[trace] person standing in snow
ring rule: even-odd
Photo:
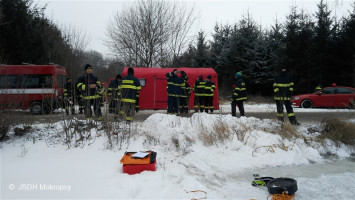
[[[245,116],[244,105],[243,105],[245,100],[246,102],[247,98],[246,89],[245,83],[242,78],[242,71],[235,73],[235,83],[233,86],[233,91],[231,107],[232,111],[232,116],[236,117],[236,106],[238,106],[240,114],[240,116]]]
[[[194,85],[193,90],[195,94],[194,103],[194,108],[195,112],[198,112],[200,109],[200,112],[203,112],[204,110],[205,90],[205,86],[206,82],[203,79],[203,75],[199,75],[199,76]]]
[[[98,81],[98,78],[92,74],[93,68],[90,64],[86,64],[84,68],[85,70],[85,74],[78,79],[76,87],[80,92],[82,94],[82,98],[84,107],[84,113],[89,121],[90,119],[91,121],[92,113],[91,106],[93,106],[95,115],[98,121],[102,121],[102,115],[100,105],[100,96],[97,92],[97,88],[102,84]]]
[[[121,96],[120,92],[119,87],[122,83],[122,76],[119,74],[117,74],[115,79],[111,81],[110,85],[108,86],[108,90],[107,94],[110,102],[109,105],[109,113],[114,113],[115,120],[117,117],[118,119],[119,110],[120,112],[121,102]]]
[[[181,71],[181,77],[180,77],[183,81],[182,85],[181,86],[180,104],[179,106],[181,114],[188,113],[189,108],[188,108],[190,93],[191,95],[191,88],[188,82],[187,83],[188,78],[187,74],[183,71]]]
[[[276,101],[277,111],[277,116],[279,120],[283,122],[284,121],[283,104],[285,105],[289,120],[290,121],[292,125],[299,125],[299,124],[296,119],[295,114],[292,107],[291,101],[293,90],[294,82],[293,82],[291,74],[287,72],[287,68],[286,66],[282,66],[281,68],[281,72],[277,75],[275,76],[274,85],[273,83],[274,93],[274,100]]]
[[[121,95],[122,108],[126,116],[126,122],[129,123],[133,121],[133,117],[135,113],[135,110],[137,98],[137,93],[141,90],[141,86],[140,82],[134,75],[134,69],[130,66],[127,71],[128,75],[122,79],[122,83],[119,87]]]
[[[69,115],[69,110],[73,116],[75,114],[74,101],[74,88],[72,83],[72,79],[67,77],[66,82],[64,89],[64,99],[66,115]]]
[[[168,108],[167,113],[170,114],[178,114],[179,110],[180,99],[181,93],[182,95],[181,88],[183,83],[183,79],[177,76],[181,72],[176,69],[173,70],[173,71],[166,74],[167,83],[168,103]]]
[[[215,83],[211,81],[212,76],[210,75],[208,75],[206,80],[205,81],[205,93],[204,91],[205,96],[204,107],[207,114],[210,109],[210,111],[212,114],[214,109],[213,102],[215,86]]]

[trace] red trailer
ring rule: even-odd
[[[219,109],[218,86],[218,79],[217,74],[214,69],[210,68],[190,68],[182,67],[180,68],[134,68],[134,74],[140,81],[142,88],[140,95],[139,103],[140,109],[167,109],[167,81],[165,75],[169,72],[171,72],[175,69],[177,69],[181,71],[185,71],[188,77],[188,83],[192,89],[199,75],[203,75],[204,80],[209,75],[213,76],[211,80],[215,83],[216,87],[214,95],[214,102],[213,100],[215,110]],[[194,104],[194,93],[192,92],[190,97],[189,104],[189,108],[193,110]],[[123,77],[127,75],[127,71],[128,67],[125,67],[122,74]]]

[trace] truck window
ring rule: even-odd
[[[0,88],[52,88],[53,84],[52,75],[46,75],[38,74],[40,75],[32,74],[30,75],[0,75]]]
[[[58,75],[57,78],[58,83],[57,83],[59,88],[64,88],[66,77],[67,76],[62,75]]]

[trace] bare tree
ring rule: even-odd
[[[72,25],[68,26],[69,25],[65,26],[62,26],[61,30],[62,34],[65,39],[66,43],[70,46],[71,52],[66,52],[70,54],[66,60],[68,72],[71,76],[76,77],[80,75],[78,74],[81,74],[83,66],[84,66],[85,58],[86,57],[85,52],[91,40],[91,39],[87,34],[87,32],[76,26]]]
[[[139,0],[137,3],[128,9],[114,15],[107,28],[107,34],[109,39],[106,43],[109,48],[121,59],[129,66],[135,66],[152,67],[158,65],[163,66],[177,58],[188,42],[188,34],[190,29],[195,21],[194,8],[188,9],[181,3],[162,0],[157,1],[153,0]]]

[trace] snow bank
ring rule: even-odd
[[[337,148],[332,142],[320,143],[315,139],[319,132],[310,130],[317,130],[319,125],[303,124],[298,127],[288,127],[289,132],[287,137],[283,135],[286,129],[282,129],[279,122],[267,119],[262,120],[251,117],[234,118],[230,115],[211,115],[204,113],[195,113],[189,118],[157,113],[151,116],[141,123],[134,123],[130,132],[124,136],[130,140],[124,140],[120,143],[116,143],[116,137],[112,141],[114,145],[112,150],[107,149],[108,145],[105,129],[91,129],[91,133],[95,140],[91,140],[79,147],[69,149],[63,143],[63,122],[49,125],[35,125],[33,133],[1,144],[1,199],[14,198],[24,199],[29,198],[39,199],[68,198],[101,199],[105,198],[122,199],[182,199],[201,198],[207,195],[202,192],[190,192],[194,190],[202,190],[207,192],[208,199],[266,199],[268,193],[264,189],[251,187],[252,174],[256,172],[263,172],[265,176],[280,176],[275,169],[293,168],[297,166],[311,166],[315,163],[323,163],[327,160],[322,156],[328,153],[345,158],[350,158],[354,148],[343,145]],[[296,193],[296,199],[308,199],[312,196],[322,199],[333,193],[324,189],[335,183],[341,184],[344,177],[354,178],[355,174],[354,165],[348,167],[328,176],[320,174],[309,182],[310,178],[298,175],[300,195]],[[157,172],[145,171],[138,175],[128,175],[122,173],[122,167],[119,161],[125,151],[137,151],[140,150],[153,150],[157,152]],[[49,185],[70,187],[70,191],[48,190],[39,190]],[[353,194],[348,193],[351,188],[347,187],[347,194],[342,190],[344,198],[351,198]],[[315,187],[320,181],[325,185],[315,191],[310,188]],[[31,184],[27,189],[23,189],[24,184]],[[295,175],[291,173],[282,175],[290,176]]]

